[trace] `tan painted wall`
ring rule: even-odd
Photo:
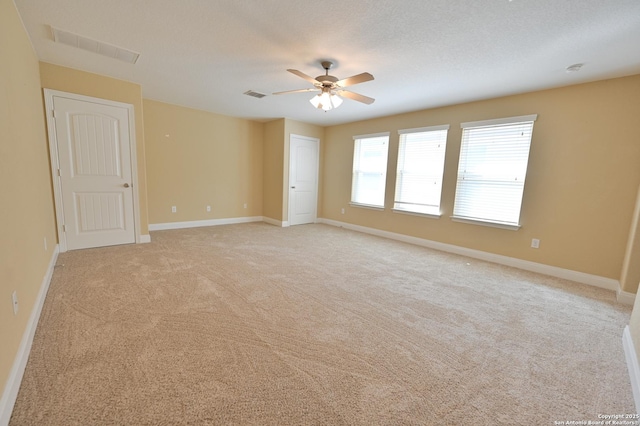
[[[131,104],[134,106],[136,138],[138,177],[138,186],[140,211],[141,235],[148,234],[147,193],[144,126],[141,87],[137,84],[48,63],[40,62],[41,87]]]
[[[263,216],[279,221],[283,221],[283,195],[284,163],[284,147],[285,119],[279,119],[264,123],[264,130],[263,187]]]
[[[43,105],[38,62],[12,0],[0,0],[0,183],[0,242],[0,357],[0,392],[4,391],[6,383],[42,283],[56,243],[55,223]],[[11,295],[14,290],[18,293],[19,313],[14,316],[12,308]],[[44,249],[44,238],[48,241],[48,250]]]
[[[144,103],[149,205],[149,220],[151,224],[214,219],[262,216],[263,204],[263,123],[225,116],[145,99]],[[213,208],[210,213],[205,212],[207,204]],[[172,205],[177,207],[177,213],[170,212]]]
[[[327,218],[573,270],[619,280],[640,181],[640,140],[636,122],[640,116],[640,75],[628,77],[399,115],[327,128],[325,135],[323,179],[324,183],[323,216]],[[464,122],[521,115],[538,114],[534,130],[521,219],[522,229],[513,231],[454,222],[448,217],[452,214],[461,134],[460,123]],[[397,129],[451,124],[448,138],[442,201],[442,218],[434,219],[391,213],[393,198],[398,142]],[[349,207],[353,150],[352,135],[391,131],[385,212]],[[529,248],[532,237],[541,239],[539,250]],[[633,292],[638,288],[636,282],[623,290]],[[346,208],[346,215],[339,214],[342,207]]]

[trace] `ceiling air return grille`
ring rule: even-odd
[[[254,97],[259,99],[264,97],[268,95],[251,90],[249,90],[243,93],[243,94]]]
[[[140,53],[95,40],[76,34],[51,27],[54,41],[112,58],[133,64],[135,64],[139,57]]]

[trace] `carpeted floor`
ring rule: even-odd
[[[616,304],[613,292],[323,225],[308,225],[280,228],[261,223],[248,224],[153,232],[152,243],[68,252],[59,257],[10,425],[225,425],[344,425],[552,425],[557,421],[598,421],[598,415],[635,412],[621,339],[631,308]]]

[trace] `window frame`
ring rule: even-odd
[[[498,119],[478,121],[461,123],[462,131],[460,149],[460,156],[458,162],[458,169],[454,202],[453,214],[451,218],[453,221],[513,230],[518,230],[521,226],[521,209],[524,198],[524,189],[526,182],[526,177],[529,161],[531,145],[533,141],[533,132],[537,114],[502,118]],[[484,218],[472,217],[459,214],[461,211],[456,212],[456,207],[458,204],[459,196],[460,182],[464,180],[462,166],[465,149],[464,145],[465,141],[465,133],[471,129],[478,128],[497,127],[507,125],[521,124],[519,123],[531,123],[531,135],[528,143],[527,152],[527,160],[522,175],[522,190],[519,201],[517,222],[509,222]]]
[[[444,178],[444,171],[446,160],[446,153],[448,134],[451,125],[448,124],[444,125],[440,125],[417,128],[405,129],[398,130],[399,139],[396,166],[396,170],[394,199],[392,211],[398,213],[422,216],[433,218],[440,218],[442,214],[441,210],[442,206],[442,190]],[[401,164],[401,160],[406,158],[403,153],[404,145],[404,135],[417,134],[433,132],[441,132],[444,131],[444,140],[436,142],[444,145],[439,173],[428,174],[424,173],[420,174],[418,178],[431,178],[436,176],[439,181],[438,198],[438,205],[431,205],[423,204],[421,205],[433,207],[433,211],[422,211],[399,207],[398,204],[404,204],[417,206],[422,204],[416,203],[412,203],[407,200],[399,200],[399,193],[404,182],[403,176],[405,172],[405,164]]]
[[[390,132],[382,132],[378,133],[353,136],[354,143],[352,167],[352,172],[351,193],[349,205],[353,206],[377,210],[384,210],[385,208],[386,187],[387,179],[388,157],[390,142]],[[382,138],[386,136],[386,146],[384,162],[384,170],[381,171],[383,184],[382,191],[382,205],[354,201],[354,197],[357,191],[354,191],[356,180],[356,173],[364,173],[356,169],[356,165],[360,166],[361,159],[355,156],[362,151],[358,149],[360,141],[377,138]]]

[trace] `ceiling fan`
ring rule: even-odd
[[[343,89],[356,84],[374,80],[374,76],[367,72],[359,74],[340,80],[333,76],[328,74],[333,64],[331,61],[322,61],[321,64],[325,70],[325,74],[314,78],[300,71],[292,69],[287,69],[287,71],[313,84],[313,88],[293,90],[273,93],[275,95],[305,92],[321,92],[310,100],[314,107],[327,111],[338,107],[342,102],[341,96],[366,104],[372,104],[375,99]]]

